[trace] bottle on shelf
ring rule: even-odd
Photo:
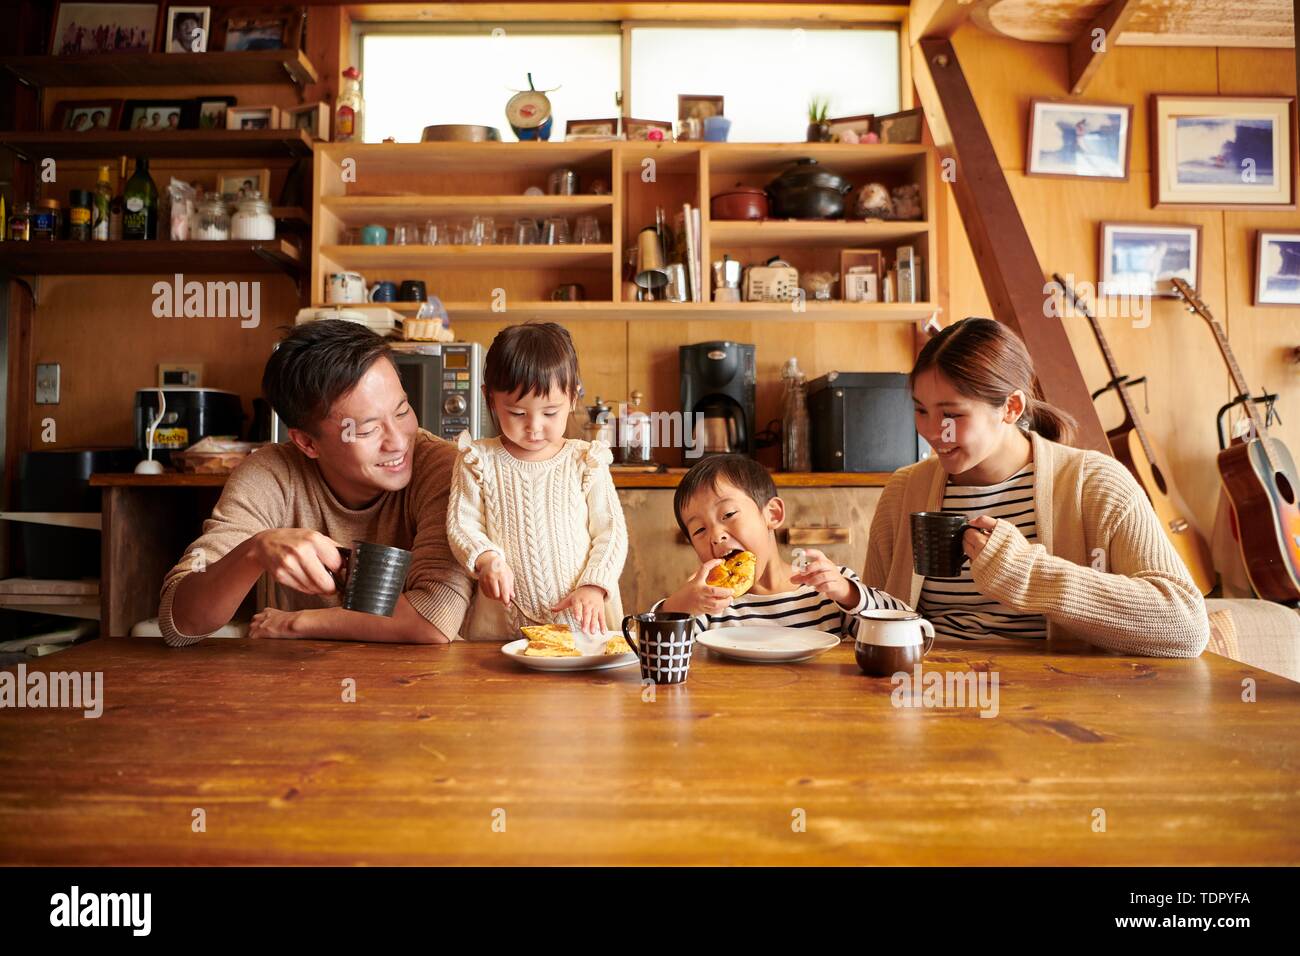
[[[94,203],[91,230],[91,238],[95,241],[105,241],[109,239],[110,225],[110,210],[113,198],[113,194],[109,165],[100,165],[94,196]]]
[[[112,199],[110,203],[109,230],[109,241],[120,241],[123,237],[123,224],[125,208],[123,190],[126,180],[126,157],[122,156],[119,160],[119,167],[116,188],[112,190]]]
[[[127,182],[123,193],[124,199],[123,240],[138,240],[155,239],[157,235],[158,209],[158,195],[156,187],[148,172],[148,158],[137,157],[134,173]]]
[[[360,87],[360,71],[354,66],[349,66],[343,73],[344,85],[336,107],[334,127],[334,142],[362,142],[364,138],[364,102]]]
[[[806,379],[798,366],[796,357],[791,357],[785,364],[782,373],[785,388],[783,406],[782,431],[782,468],[788,472],[811,472],[810,424],[806,401]]]

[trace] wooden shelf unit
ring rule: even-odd
[[[366,281],[424,279],[430,292],[441,297],[452,319],[498,319],[500,288],[512,317],[550,317],[558,321],[607,320],[870,321],[922,322],[938,310],[932,303],[857,303],[810,300],[800,312],[787,303],[641,302],[622,300],[622,264],[640,229],[653,222],[655,205],[664,207],[669,227],[684,201],[701,209],[704,297],[712,300],[709,263],[727,253],[748,266],[780,254],[798,268],[838,272],[841,248],[878,248],[890,256],[899,245],[913,244],[922,260],[925,286],[933,293],[937,243],[934,206],[937,189],[933,149],[923,145],[777,144],[583,142],[531,143],[318,144],[315,150],[311,300],[323,306],[327,275],[341,271],[361,272]],[[764,186],[800,157],[811,157],[860,186],[874,180],[891,187],[914,181],[920,186],[924,218],[917,221],[710,221],[709,197],[737,183]],[[467,218],[492,214],[499,230],[521,217],[595,216],[602,230],[602,245],[522,246],[369,246],[346,244],[348,230],[375,223],[391,229],[396,223]],[[530,185],[545,189],[548,173],[563,166],[578,172],[580,195],[523,195]],[[583,302],[552,302],[555,286],[573,282],[583,285]],[[600,195],[588,191],[597,179],[608,189]],[[416,307],[398,303],[394,308],[408,312]]]
[[[65,240],[0,243],[0,274],[21,276],[62,275],[157,274],[168,277],[175,273],[197,274],[286,273],[297,279],[302,262],[297,247],[283,238],[262,241],[170,241],[166,240],[86,242]]]
[[[262,50],[237,52],[210,52],[188,55],[161,53],[84,53],[65,55],[25,55],[0,57],[0,67],[12,73],[23,83],[39,87],[66,86],[108,86],[263,85],[289,81],[299,86],[318,82],[319,77],[313,64],[302,50]]]
[[[311,155],[313,141],[303,129],[262,130],[168,130],[144,133],[132,131],[0,131],[0,144],[12,150],[25,160],[36,161],[47,159],[113,159],[122,155],[147,155],[151,162],[161,159],[191,159],[197,157],[217,159],[299,158]]]

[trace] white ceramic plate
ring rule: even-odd
[[[809,628],[793,628],[777,626],[746,625],[714,628],[697,635],[697,642],[718,654],[735,660],[790,663],[810,660],[839,645],[841,641],[837,635]]]
[[[535,657],[527,656],[522,653],[528,644],[528,639],[524,638],[507,643],[502,647],[502,651],[506,656],[531,669],[542,671],[582,671],[615,668],[637,663],[639,657],[633,652],[616,655],[590,655],[571,657]],[[607,639],[617,636],[622,637],[618,632],[606,632]]]

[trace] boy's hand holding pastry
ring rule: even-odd
[[[514,594],[514,584],[513,573],[502,555],[496,551],[486,551],[476,560],[475,569],[482,592],[491,599],[500,601],[507,607],[511,604]]]
[[[707,580],[713,569],[723,564],[723,559],[713,559],[700,566],[681,588],[665,600],[660,609],[667,612],[677,612],[693,614],[717,614],[722,612],[732,600],[732,591],[727,588],[710,585]]]
[[[838,566],[827,558],[823,553],[815,549],[808,549],[804,552],[808,563],[803,570],[796,570],[791,576],[791,582],[797,585],[807,585],[844,607],[849,608],[855,607],[861,597],[851,581],[840,572]]]

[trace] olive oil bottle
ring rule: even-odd
[[[134,173],[124,188],[123,240],[151,240],[157,238],[158,210],[158,195],[156,187],[148,172],[148,158],[137,156]]]

